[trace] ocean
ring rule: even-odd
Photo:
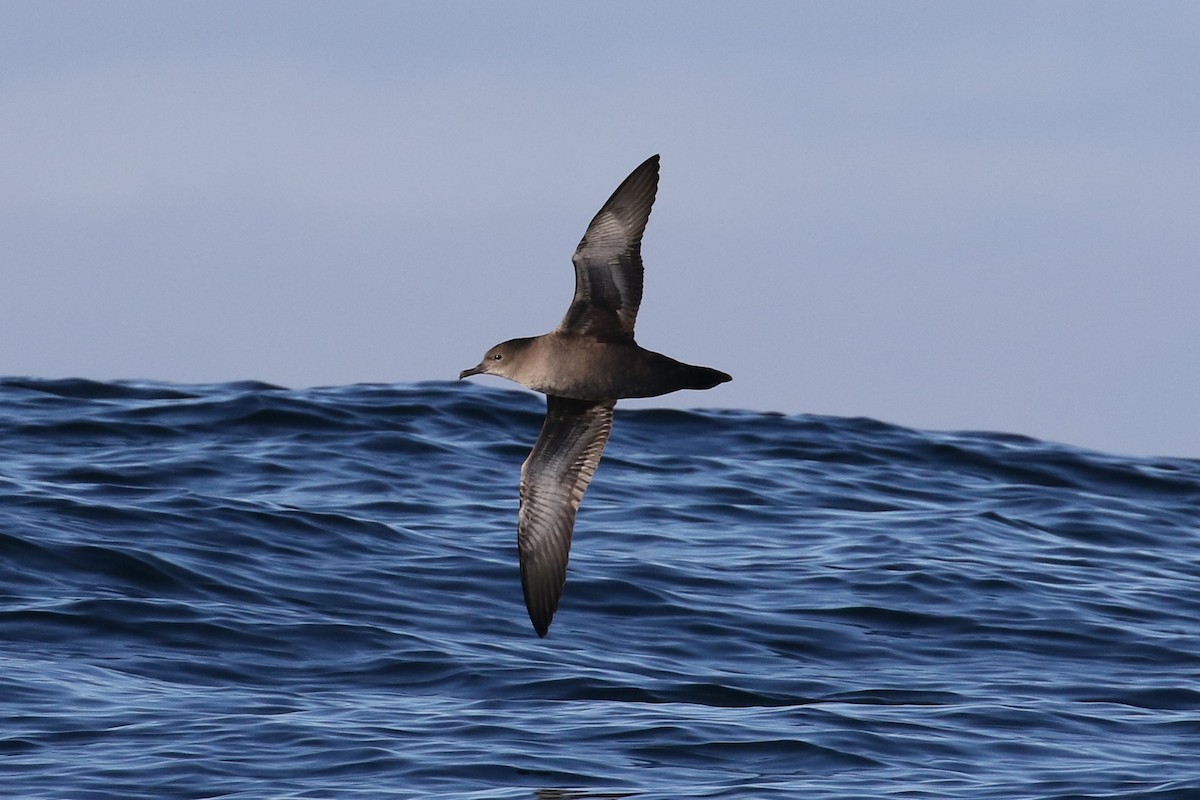
[[[1200,460],[1116,456],[1002,433],[916,431],[872,420],[750,412],[617,409],[612,439],[578,516],[566,591],[547,639],[536,637],[523,605],[515,549],[518,471],[540,428],[543,400],[526,392],[455,382],[288,390],[254,382],[213,385],[8,379],[0,381],[0,785],[4,798],[75,800],[203,798],[528,798],[536,800],[726,798],[933,798],[1185,800],[1200,797]]]

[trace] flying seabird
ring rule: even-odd
[[[529,616],[540,638],[546,635],[563,589],[575,515],[609,438],[615,402],[622,398],[657,396],[683,389],[708,389],[732,379],[730,375],[714,369],[686,364],[639,346],[634,339],[634,328],[643,290],[642,236],[655,198],[659,174],[658,154],[638,166],[619,186],[590,223],[573,256],[576,284],[574,299],[557,329],[541,336],[508,340],[488,350],[479,365],[462,371],[459,379],[478,374],[500,375],[546,395],[547,411],[541,434],[521,469],[518,544],[522,585]]]

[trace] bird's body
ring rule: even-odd
[[[545,636],[562,592],[576,511],[599,461],[611,429],[613,407],[618,399],[656,396],[683,389],[708,389],[732,378],[719,370],[686,364],[639,346],[632,335],[642,294],[641,239],[657,190],[659,157],[654,155],[631,173],[593,219],[575,253],[576,291],[570,307],[558,329],[541,336],[509,340],[490,349],[478,366],[462,371],[460,378],[475,374],[497,374],[547,395],[547,415],[539,437],[521,472],[518,542],[523,589],[530,617],[539,636]]]
[[[687,388],[698,389],[710,388],[720,382],[724,373],[683,363],[664,355],[642,348],[631,340],[613,341],[598,340],[593,336],[558,330],[542,336],[513,340],[506,343],[517,357],[510,356],[506,371],[488,370],[541,393],[573,399],[597,401],[656,396]]]

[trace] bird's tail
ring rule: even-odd
[[[721,371],[706,367],[682,364],[677,376],[679,383],[679,388],[700,390],[713,388],[719,384],[733,380],[730,375]]]

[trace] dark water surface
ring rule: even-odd
[[[580,514],[565,597],[547,640],[535,636],[522,603],[514,548],[517,474],[541,424],[541,400],[523,393],[464,385],[368,386],[292,391],[252,383],[205,386],[7,379],[0,387],[0,792],[6,798],[744,798],[1200,798],[1200,460],[1122,458],[1010,435],[924,433],[865,420],[734,412],[618,411],[613,438]]]

